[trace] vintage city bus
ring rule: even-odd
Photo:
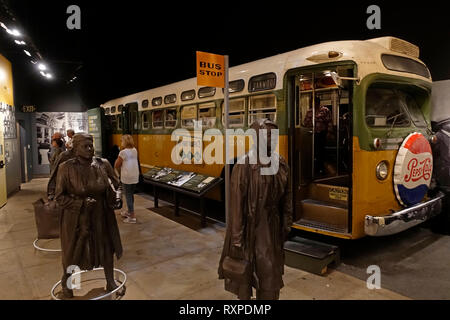
[[[432,155],[430,144],[436,139],[430,128],[431,103],[430,98],[432,81],[429,70],[419,59],[419,47],[394,37],[385,37],[363,41],[342,41],[319,44],[229,68],[230,92],[229,119],[230,127],[246,130],[256,118],[269,118],[279,125],[278,152],[289,162],[293,194],[294,228],[346,239],[356,239],[368,235],[376,236],[392,234],[406,229],[423,221],[439,212],[443,195],[429,191],[432,171]],[[108,101],[101,105],[110,126],[109,145],[120,145],[120,136],[125,133],[132,134],[136,142],[143,171],[154,166],[163,166],[215,176],[223,175],[224,164],[175,164],[171,161],[171,151],[177,142],[171,140],[171,133],[178,128],[192,129],[194,120],[202,121],[203,129],[214,128],[224,131],[223,90],[209,87],[197,87],[196,78],[187,80]],[[208,194],[211,199],[223,200],[219,189]]]

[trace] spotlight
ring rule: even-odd
[[[31,56],[30,52],[26,51],[28,50],[24,50],[25,54],[27,54],[30,58]]]
[[[39,70],[42,70],[43,71],[47,69],[46,65],[42,63],[41,62],[38,66]]]
[[[15,40],[15,43],[19,45],[26,45],[25,41],[23,41]]]
[[[44,77],[48,79],[54,78],[53,77],[53,75],[49,73],[45,73],[44,71],[40,71],[40,74]]]
[[[16,37],[20,37],[21,35],[21,33],[16,29],[11,30],[7,28],[6,31],[10,34]]]

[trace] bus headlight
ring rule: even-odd
[[[387,177],[389,172],[388,169],[388,162],[386,161],[382,161],[377,165],[376,170],[376,175],[379,180],[385,180]]]

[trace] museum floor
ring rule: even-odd
[[[123,257],[116,262],[116,266],[127,273],[127,290],[123,299],[193,299],[197,300],[210,299],[236,299],[233,295],[223,290],[223,281],[217,279],[217,267],[224,236],[224,228],[221,224],[208,223],[208,227],[201,229],[197,218],[181,211],[182,217],[174,221],[171,205],[161,201],[159,209],[152,209],[151,197],[140,193],[134,197],[138,224],[123,224],[118,215],[118,220],[124,251]],[[0,211],[0,299],[50,299],[50,289],[60,279],[61,273],[60,253],[48,253],[37,251],[32,244],[36,237],[36,230],[32,203],[45,195],[47,179],[35,179],[29,183],[23,184],[21,190],[9,198],[7,203]],[[285,287],[281,290],[280,299],[409,299],[387,289],[371,290],[367,289],[366,282],[336,270],[330,270],[326,276],[319,276],[288,267],[284,277]]]

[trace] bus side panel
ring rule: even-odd
[[[354,136],[353,141],[353,205],[352,238],[356,239],[365,236],[364,229],[364,220],[366,215],[373,215],[380,216],[390,214],[390,210],[398,211],[402,208],[399,204],[396,198],[393,186],[393,171],[396,157],[398,150],[369,151],[361,150],[359,144],[359,139]],[[379,181],[376,177],[376,165],[383,160],[389,161],[389,176],[383,181]]]
[[[143,174],[147,171],[149,166],[171,167],[178,170],[189,171],[216,177],[221,176],[223,168],[223,164],[206,164],[203,158],[202,164],[185,164],[183,163],[178,165],[174,164],[171,158],[172,151],[177,142],[171,140],[171,135],[149,134],[138,134],[139,157]],[[288,135],[279,136],[279,142],[278,146],[280,154],[287,160],[288,154]],[[220,191],[218,187],[209,193],[207,196],[220,201]],[[208,145],[213,142],[203,141],[203,152]],[[237,153],[237,148],[235,144],[235,156]],[[246,153],[248,150],[248,144],[245,149]],[[241,153],[236,156],[241,156]]]
[[[111,135],[111,143],[110,147],[114,146],[112,145],[117,145],[120,149],[121,145],[121,140],[122,134],[118,134],[116,133]]]
[[[223,166],[222,164],[215,164],[207,165],[203,162],[202,164],[180,164],[178,165],[172,162],[171,155],[173,149],[176,145],[176,141],[171,141],[171,135],[147,134],[139,134],[138,139],[138,143],[140,147],[139,156],[143,174],[147,171],[149,166],[169,167],[178,170],[189,171],[216,177],[220,176]],[[219,201],[221,200],[220,188],[215,188],[207,194],[207,197]],[[210,143],[208,142],[204,142],[203,147]]]

